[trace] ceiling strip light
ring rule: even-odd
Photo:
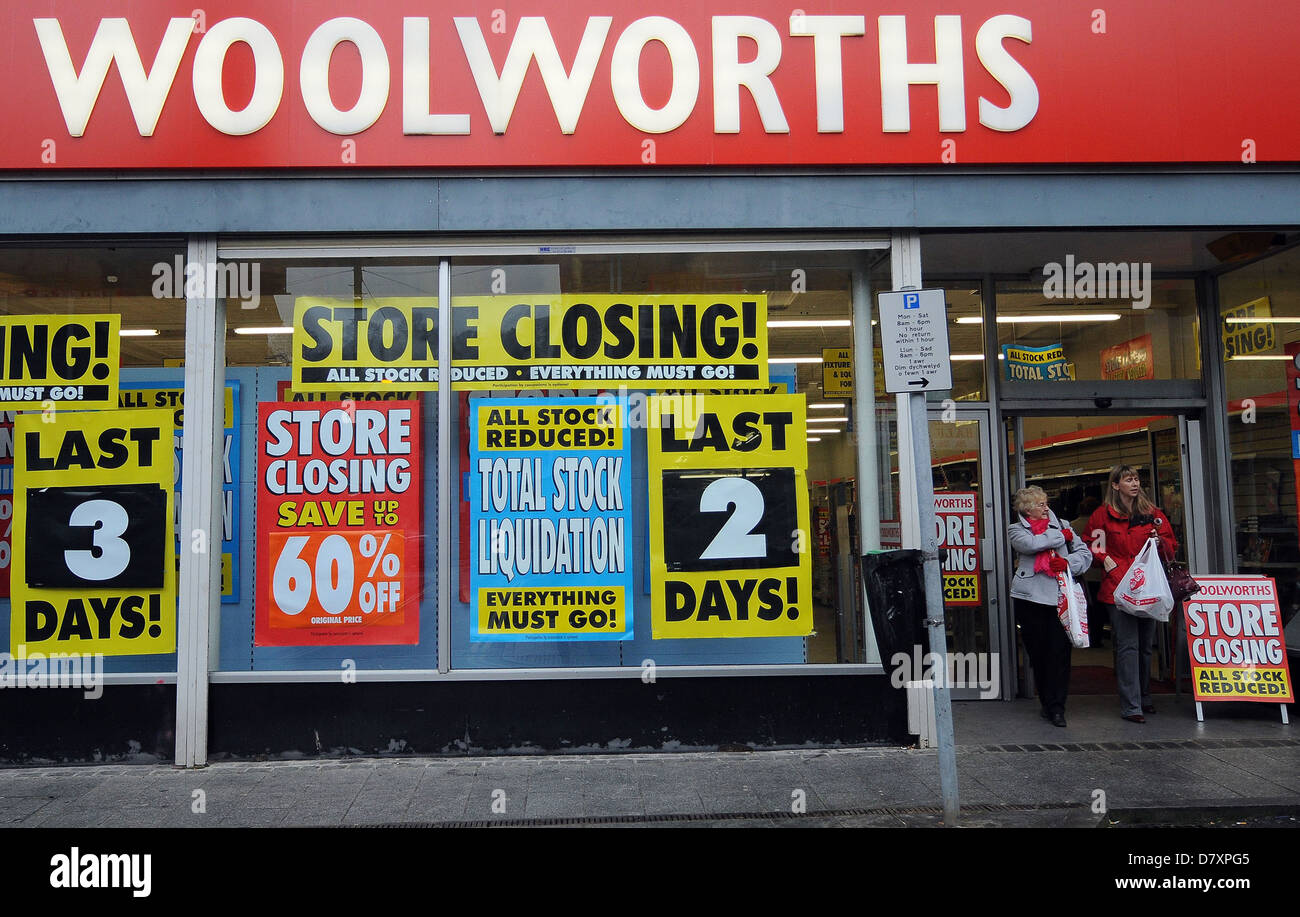
[[[241,327],[234,329],[234,334],[245,335],[289,335],[293,333],[293,327],[289,326],[258,326],[256,327]]]
[[[851,327],[851,320],[847,319],[799,320],[773,319],[766,322],[768,328],[806,328],[829,327]]]

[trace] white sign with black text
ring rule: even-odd
[[[909,393],[933,390],[946,391],[952,388],[951,362],[948,344],[945,294],[943,289],[881,293],[878,297],[885,390],[889,393]]]

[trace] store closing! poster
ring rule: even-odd
[[[454,297],[451,307],[451,379],[458,388],[492,390],[623,385],[630,387],[706,389],[766,387],[767,381],[766,295],[698,294],[529,294]],[[300,394],[344,390],[436,390],[439,378],[437,359],[439,311],[436,300],[428,297],[361,298],[352,300],[300,297],[295,300],[292,391]]]
[[[43,413],[20,414],[15,421],[15,472],[11,628],[11,651],[121,655],[169,653],[176,649],[176,561],[172,522],[174,502],[171,410],[59,412],[51,424]]]
[[[604,398],[486,398],[470,401],[469,487],[471,546],[471,640],[478,642],[586,640],[627,640],[633,637],[631,514],[631,450],[626,399]]]
[[[805,400],[801,395],[702,396],[697,406],[681,399],[658,399],[652,428],[648,431],[652,630],[655,639],[772,636],[806,636],[813,630],[812,608]]]
[[[1275,581],[1269,577],[1202,575],[1194,577],[1201,589],[1186,602],[1184,614],[1195,701],[1247,701],[1290,704],[1294,699]]]
[[[944,605],[980,605],[980,567],[978,522],[980,514],[977,494],[973,492],[935,492],[934,499],[938,549],[941,557],[941,575]]]
[[[45,315],[0,317],[0,408],[23,409],[45,409],[49,403],[82,409],[115,407],[119,375],[121,316],[116,314],[88,315]]]
[[[254,644],[263,646],[418,644],[421,583],[421,425],[417,401],[364,404],[353,402],[266,402],[258,405],[257,593]]]

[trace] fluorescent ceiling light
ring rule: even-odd
[[[1122,316],[1116,313],[1076,313],[1072,314],[1012,315],[998,315],[997,320],[998,324],[1031,323],[1109,322],[1119,320]],[[968,316],[956,319],[956,324],[983,324],[983,318],[979,316]]]
[[[801,320],[777,320],[767,320],[767,328],[805,328],[828,327],[851,327],[851,320],[847,319]]]
[[[950,361],[981,361],[985,359],[985,354],[950,354]]]
[[[842,402],[822,402],[808,405],[808,409],[842,409],[846,407],[846,403]]]
[[[1263,355],[1235,355],[1229,358],[1230,360],[1237,361],[1284,361],[1293,359],[1289,356],[1284,354],[1265,354]]]
[[[848,419],[846,416],[840,417],[815,416],[807,419],[807,423],[814,424],[824,424],[847,423]]]
[[[810,443],[815,442],[820,442],[822,441],[820,437],[806,437],[806,441]]]
[[[292,334],[294,329],[290,326],[258,326],[256,327],[241,327],[234,329],[234,334],[245,335],[288,335]]]
[[[798,357],[778,357],[769,358],[769,363],[774,364],[819,364],[823,362],[823,357],[819,356],[800,356]]]
[[[160,333],[158,329],[120,329],[119,335],[122,337],[147,337],[156,336]]]
[[[1229,317],[1224,319],[1225,323],[1230,324],[1300,324],[1300,316],[1262,316],[1260,317]]]
[[[837,434],[843,432],[842,429],[838,428],[815,429],[809,428],[805,432],[809,435]]]

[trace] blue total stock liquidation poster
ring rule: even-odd
[[[471,640],[481,642],[628,640],[633,637],[631,457],[627,399],[610,397],[541,399],[534,398],[478,399],[470,402],[469,499],[471,510]]]

